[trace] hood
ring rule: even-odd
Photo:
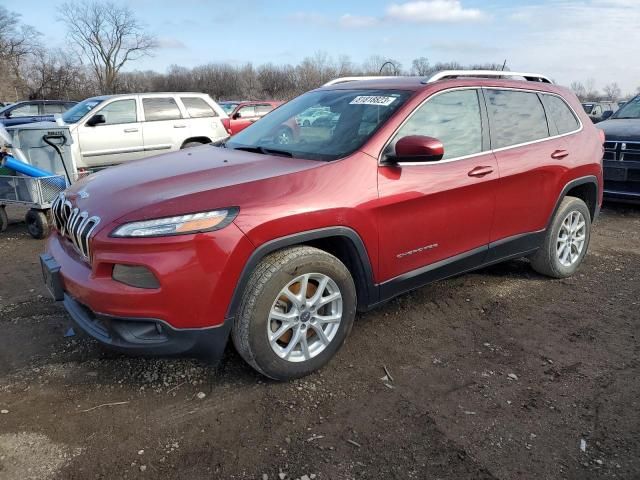
[[[640,119],[610,119],[596,124],[596,127],[601,129],[605,132],[606,140],[609,141],[619,141],[623,140],[632,141],[640,141]]]
[[[243,199],[251,198],[253,183],[318,167],[326,163],[317,161],[258,154],[206,145],[130,162],[119,166],[108,168],[78,181],[67,190],[67,197],[82,210],[101,217],[104,225],[119,219],[123,221],[141,220],[242,205]]]

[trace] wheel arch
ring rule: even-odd
[[[182,142],[181,147],[182,148],[188,143],[193,142],[197,142],[205,144],[210,143],[213,141],[209,138],[205,136],[197,136],[195,137],[190,137],[186,139]]]
[[[236,314],[241,302],[243,294],[252,272],[262,259],[271,253],[281,249],[298,245],[308,245],[322,250],[335,256],[344,263],[353,277],[358,298],[358,310],[365,310],[377,302],[378,291],[374,281],[372,266],[364,243],[359,235],[353,230],[347,227],[328,227],[315,230],[297,233],[269,241],[256,248],[245,264],[232,296],[227,312],[227,318],[235,318]]]
[[[562,190],[557,200],[554,208],[547,222],[548,229],[563,199],[567,196],[571,196],[579,198],[585,202],[590,212],[592,223],[597,218],[600,208],[598,202],[599,194],[597,177],[592,175],[575,179],[567,183]]]

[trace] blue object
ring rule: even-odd
[[[70,337],[71,337],[75,336],[75,332],[73,328],[74,327],[70,327],[64,335],[65,338]]]
[[[2,161],[2,166],[10,169],[30,177],[40,178],[45,177],[55,177],[50,179],[50,183],[60,187],[61,189],[65,189],[67,185],[65,180],[63,177],[59,177],[50,172],[43,170],[21,161],[7,154]]]

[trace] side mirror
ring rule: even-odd
[[[96,114],[91,117],[86,123],[87,126],[91,126],[92,127],[97,125],[106,123],[106,120],[103,114]]]
[[[614,112],[610,110],[606,110],[608,111],[603,112],[602,116],[602,120],[605,120],[609,118],[613,113]]]
[[[240,112],[236,112],[232,117],[234,119],[238,119],[242,117],[240,116],[242,116]]]
[[[395,162],[428,162],[441,160],[444,154],[444,148],[442,142],[438,139],[426,136],[416,135],[404,137],[398,140],[395,145],[395,154],[389,159]]]

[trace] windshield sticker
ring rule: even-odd
[[[396,97],[384,96],[356,96],[349,104],[356,105],[369,105],[384,106],[388,106],[396,100]]]

